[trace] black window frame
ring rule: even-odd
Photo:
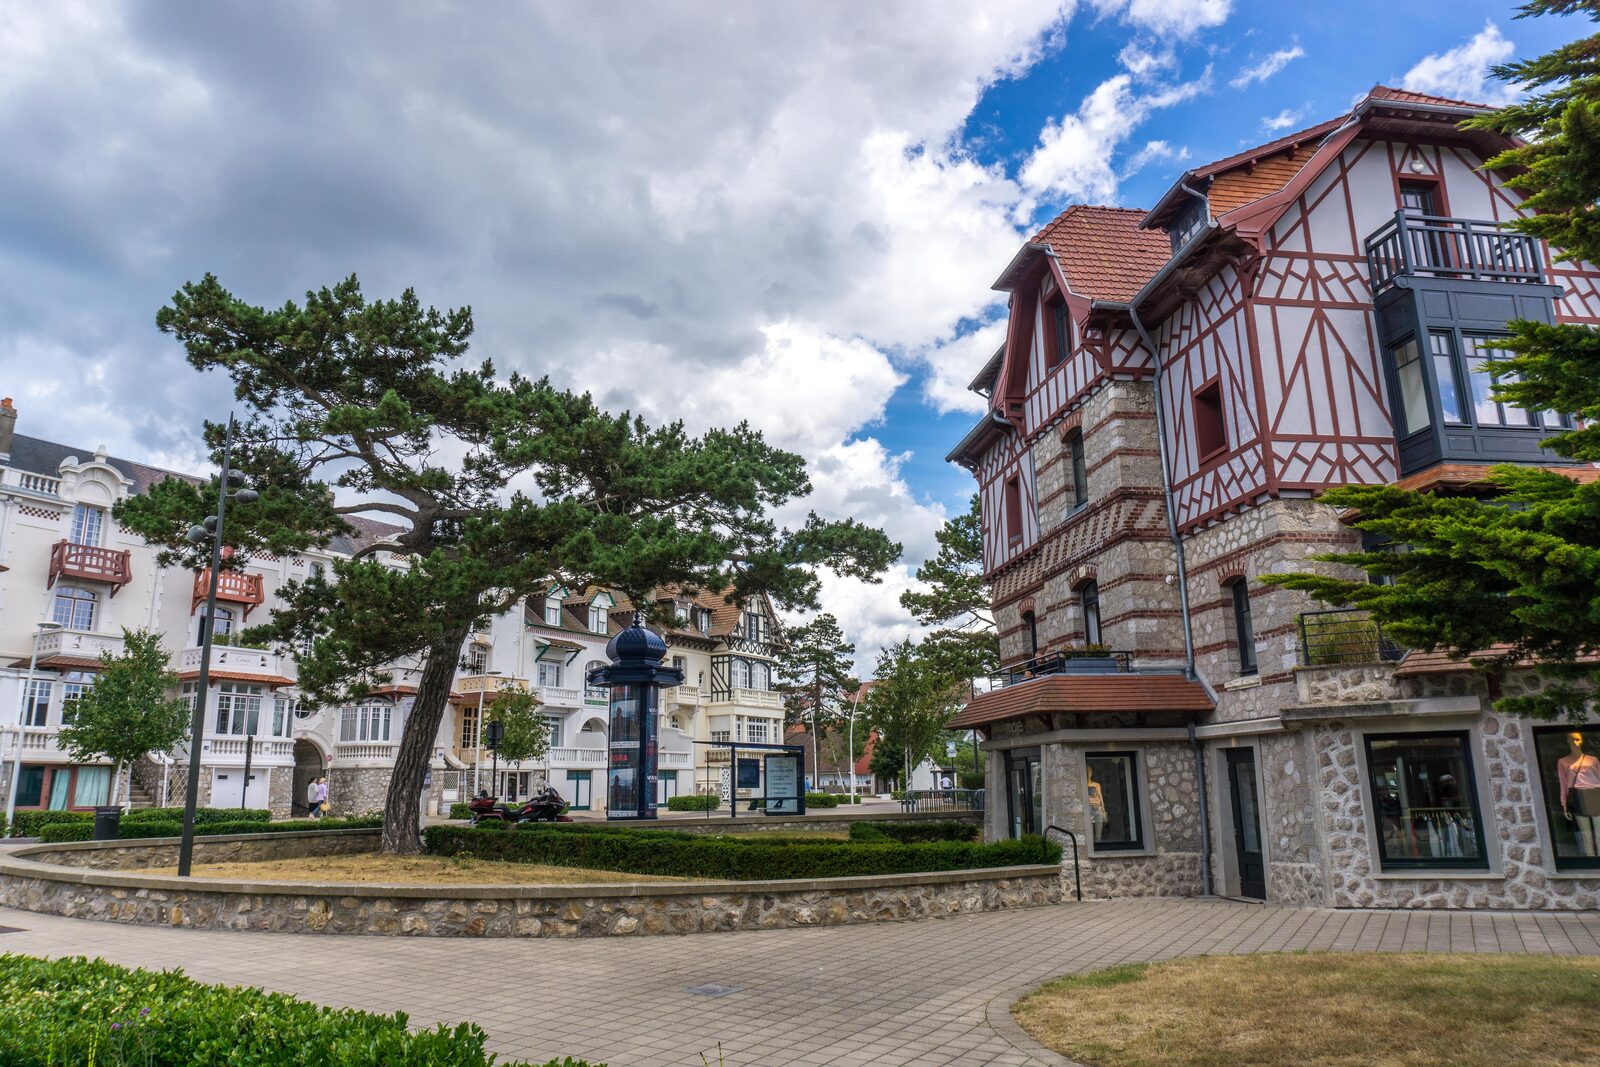
[[[1067,445],[1073,484],[1074,511],[1084,507],[1089,499],[1085,444],[1082,429],[1075,429],[1067,435]]]
[[[1235,641],[1237,646],[1239,662],[1239,673],[1246,676],[1258,674],[1259,666],[1253,629],[1253,620],[1247,579],[1240,577],[1228,582],[1231,597],[1234,620]]]
[[[1550,836],[1548,855],[1551,867],[1558,871],[1583,870],[1600,870],[1600,848],[1594,856],[1563,856],[1557,853],[1555,831],[1557,821],[1563,818],[1560,801],[1559,781],[1548,778],[1540,761],[1540,737],[1561,736],[1580,731],[1596,737],[1596,749],[1588,754],[1600,756],[1600,723],[1563,723],[1533,727],[1532,761],[1544,804],[1547,823],[1546,829]]]
[[[1367,733],[1363,737],[1363,748],[1370,791],[1367,815],[1377,850],[1376,860],[1380,871],[1405,870],[1491,870],[1482,808],[1477,783],[1477,775],[1471,731],[1464,730],[1423,730]],[[1473,828],[1479,857],[1389,857],[1386,852],[1379,795],[1379,779],[1374,762],[1373,743],[1395,741],[1402,742],[1441,738],[1459,739],[1467,781],[1460,784],[1462,798],[1469,803],[1473,818]]]
[[[1141,773],[1138,750],[1085,750],[1083,754],[1085,771],[1084,784],[1087,791],[1089,761],[1093,759],[1124,759],[1128,761],[1130,795],[1128,801],[1134,835],[1133,841],[1105,843],[1094,840],[1091,832],[1089,846],[1094,853],[1123,852],[1145,852],[1148,847],[1145,840],[1144,793],[1141,787]],[[1105,786],[1101,781],[1102,794]]]
[[[1084,621],[1084,642],[1086,646],[1103,645],[1103,633],[1100,609],[1100,599],[1097,581],[1091,579],[1079,586],[1078,593]]]

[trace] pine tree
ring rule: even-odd
[[[1356,571],[1280,575],[1265,579],[1333,604],[1367,608],[1395,640],[1417,649],[1443,649],[1474,660],[1494,672],[1533,660],[1545,684],[1540,692],[1500,696],[1497,710],[1539,718],[1582,717],[1600,676],[1592,657],[1600,651],[1600,486],[1538,468],[1500,466],[1488,472],[1489,497],[1436,495],[1383,486],[1343,487],[1324,494],[1325,503],[1357,512],[1352,524],[1393,547],[1317,557]],[[1600,35],[1594,34],[1535,59],[1496,67],[1497,76],[1534,91],[1526,100],[1472,120],[1474,126],[1529,139],[1489,160],[1488,167],[1508,176],[1506,184],[1527,194],[1525,206],[1536,213],[1507,222],[1506,227],[1549,240],[1568,259],[1600,262]],[[1600,462],[1600,333],[1588,326],[1515,321],[1509,324],[1512,357],[1494,364],[1496,398],[1528,410],[1574,413],[1580,428],[1546,439],[1547,448],[1579,462]],[[1600,4],[1590,0],[1533,0],[1518,16],[1583,13],[1600,18]],[[1365,575],[1385,576],[1391,584],[1370,583]]]
[[[848,700],[860,683],[851,676],[856,646],[845,639],[836,617],[830,613],[822,613],[810,622],[787,630],[778,668],[779,681],[789,724],[827,722],[836,716],[840,705]]]
[[[351,559],[335,563],[332,577],[288,585],[265,634],[297,655],[300,686],[319,704],[352,700],[388,678],[390,664],[417,656],[421,661],[419,687],[398,748],[385,806],[384,851],[418,851],[418,802],[463,645],[472,629],[554,584],[616,588],[641,603],[656,586],[725,590],[738,602],[764,592],[786,607],[814,607],[819,565],[872,581],[900,552],[882,533],[853,521],[825,522],[813,514],[798,530],[779,529],[767,512],[810,491],[802,458],[769,446],[746,424],[693,437],[678,422],[653,429],[637,418],[603,412],[589,399],[516,374],[498,380],[491,363],[466,364],[472,312],[425,308],[409,289],[398,300],[367,302],[354,276],[271,311],[239,300],[210,275],[181,289],[156,318],[159,327],[183,343],[192,367],[228,373],[245,414],[238,427],[234,462],[262,497],[231,512],[225,533],[236,566],[252,548],[291,553],[353,532],[351,519],[382,517],[398,529],[364,542]],[[181,531],[209,512],[210,497],[190,483],[172,480],[118,506],[117,519],[166,549],[165,560],[204,565]],[[224,427],[207,425],[206,441],[218,450]]]
[[[982,575],[981,516],[979,497],[973,494],[968,511],[951,519],[935,534],[940,550],[917,569],[916,578],[927,587],[902,592],[900,602],[922,625],[936,627],[924,640],[923,654],[951,674],[971,678],[993,673],[999,665],[999,644],[991,607],[991,592]]]

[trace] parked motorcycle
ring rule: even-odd
[[[474,827],[489,824],[510,825],[537,822],[569,822],[574,821],[566,813],[568,809],[567,803],[555,789],[548,787],[516,807],[497,803],[498,798],[483,794],[469,801],[468,807],[472,814]]]

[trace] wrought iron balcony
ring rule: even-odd
[[[218,573],[217,600],[245,605],[243,618],[247,619],[254,607],[264,602],[264,584],[262,575],[230,570],[225,570]],[[193,584],[191,613],[207,599],[210,577],[210,568],[197,571]]]
[[[1379,662],[1394,662],[1400,660],[1408,650],[1385,636],[1380,624],[1363,609],[1332,609],[1302,613],[1297,620],[1300,643],[1300,661],[1302,666],[1333,666]]]
[[[115,596],[120,587],[131,581],[131,551],[76,544],[68,540],[61,540],[52,547],[47,586],[52,587],[58,579],[63,577],[108,583],[112,585],[111,596]]]
[[[1403,275],[1422,275],[1451,279],[1540,284],[1545,281],[1540,243],[1530,236],[1508,231],[1491,221],[1409,214],[1398,210],[1392,220],[1366,238],[1365,247],[1374,296],[1393,285]]]
[[[1044,676],[1067,674],[1087,674],[1132,673],[1132,652],[1085,649],[1061,649],[1049,652],[989,676],[990,688],[996,689],[1018,684]]]

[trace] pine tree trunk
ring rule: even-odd
[[[421,852],[420,808],[423,779],[431,764],[438,731],[447,704],[467,629],[463,628],[429,650],[423,666],[419,689],[402,735],[385,801],[381,851],[390,854],[416,854]]]

